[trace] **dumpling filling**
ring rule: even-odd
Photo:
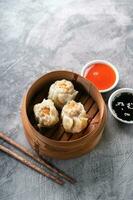
[[[54,100],[53,101],[56,107],[61,108],[69,101],[72,100],[74,100],[78,92],[78,91],[75,90],[73,85],[72,82],[71,82],[67,80],[63,79],[63,80],[56,81],[56,82],[52,84],[49,90],[48,99]]]
[[[41,103],[34,105],[34,112],[36,119],[38,122],[38,126],[39,128],[44,127],[49,127],[55,125],[59,120],[59,115],[57,109],[55,107],[53,102],[51,101],[53,100],[46,100],[44,99]]]
[[[84,129],[86,128],[88,120],[85,109],[84,110],[84,106],[80,103],[74,102],[76,101],[72,100],[70,101],[63,107],[61,115],[62,119],[62,123],[64,128],[66,132],[77,133],[78,133]]]

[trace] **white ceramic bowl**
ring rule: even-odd
[[[87,68],[88,68],[93,64],[100,63],[109,65],[114,71],[116,75],[116,80],[113,85],[109,88],[104,90],[99,90],[99,92],[104,93],[109,91],[116,87],[117,84],[119,80],[119,74],[117,69],[114,65],[107,61],[103,60],[93,60],[85,64],[85,67],[84,65],[81,71],[81,75],[84,77],[85,72]]]
[[[117,116],[115,112],[112,107],[112,103],[116,97],[120,95],[120,94],[124,92],[128,92],[133,94],[133,89],[129,88],[122,88],[117,90],[113,93],[112,94],[109,99],[108,102],[108,106],[111,113],[116,119],[124,123],[129,124],[133,124],[133,121],[129,121],[123,120]]]

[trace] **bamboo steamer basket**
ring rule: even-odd
[[[98,143],[102,135],[107,117],[107,113],[105,104],[103,99],[101,95],[97,89],[92,83],[81,76],[73,72],[67,71],[54,71],[44,75],[34,82],[23,97],[21,111],[21,116],[25,134],[30,144],[35,151],[41,156],[48,156],[53,158],[62,159],[68,159],[77,157],[82,155],[92,150]],[[87,113],[88,119],[88,126],[84,130],[79,133],[74,134],[70,133],[66,133],[63,128],[61,120],[59,124],[54,127],[50,128],[45,128],[41,130],[38,129],[35,119],[33,111],[33,107],[36,103],[40,103],[44,98],[47,98],[50,85],[56,81],[56,80],[66,79],[71,81],[74,85],[75,89],[79,91],[79,93],[75,99],[77,102],[81,102],[84,106]]]

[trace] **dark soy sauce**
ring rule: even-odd
[[[122,93],[118,96],[116,97],[112,103],[112,107],[115,112],[117,116],[123,120],[129,121],[133,121],[133,95],[132,93],[124,92]]]

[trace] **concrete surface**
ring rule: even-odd
[[[120,81],[118,87],[133,87],[133,0],[68,0],[64,1],[60,0],[0,0],[0,130],[6,133],[18,142],[26,146],[31,149],[25,138],[19,114],[22,96],[24,92],[32,81],[46,72],[56,69],[67,69],[79,72],[84,64],[93,59],[105,59],[111,62],[118,68],[120,75]],[[102,140],[96,148],[90,153],[77,159],[62,161],[50,160],[70,174],[77,178],[78,183],[74,186],[67,184],[63,187],[57,185],[46,178],[27,168],[1,152],[0,153],[0,200],[92,200],[133,200],[133,126],[119,124],[108,112],[108,119]],[[105,97],[106,102],[110,93],[108,93]]]

